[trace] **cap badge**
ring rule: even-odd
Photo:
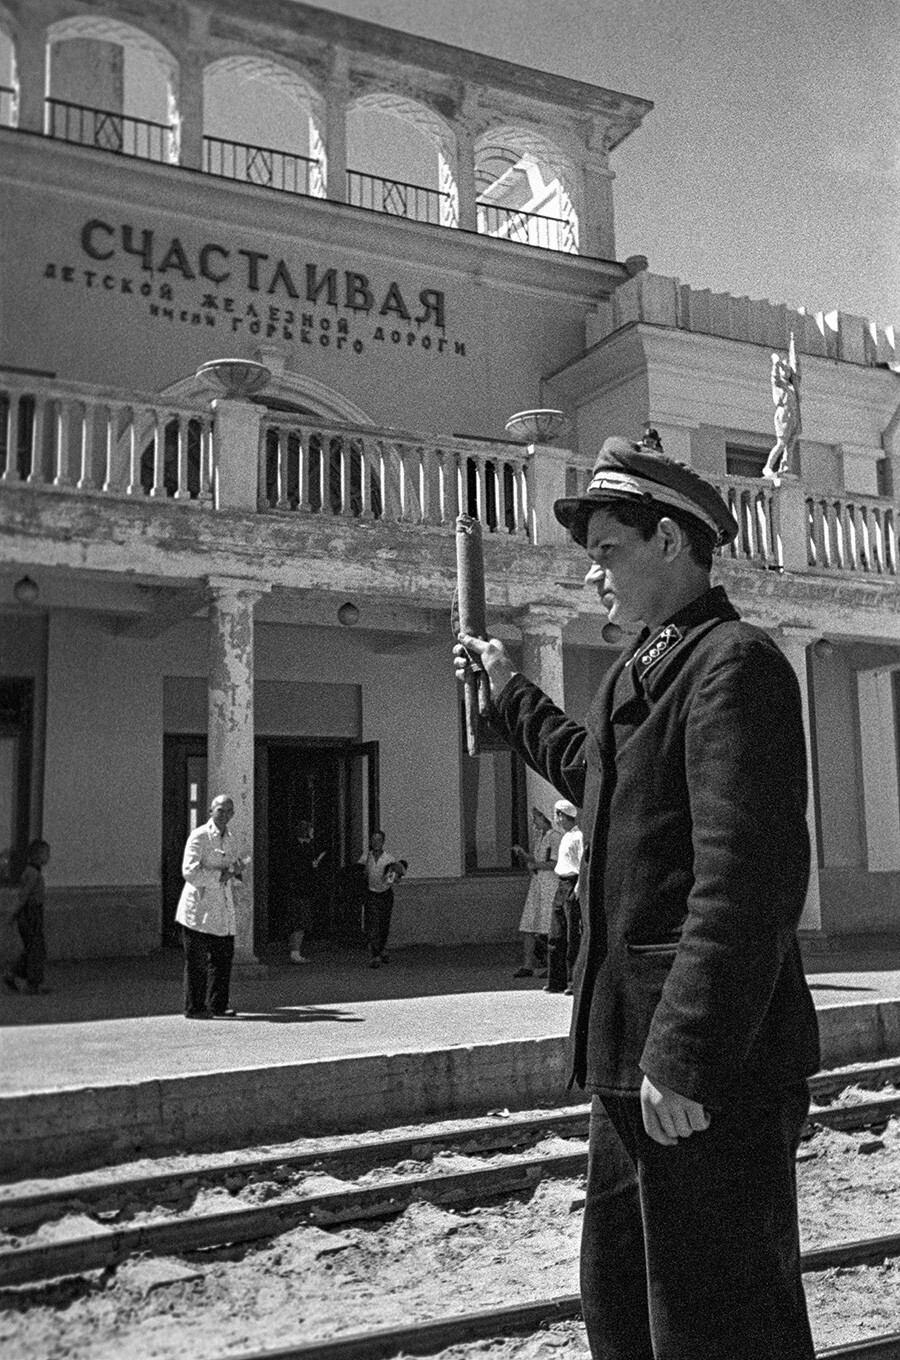
[[[669,624],[648,641],[635,658],[635,670],[640,678],[678,643],[683,639],[683,633],[673,624]]]

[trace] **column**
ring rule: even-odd
[[[799,628],[782,627],[776,636],[776,640],[795,673],[800,687],[804,735],[806,747],[808,792],[807,817],[811,846],[811,862],[810,877],[805,904],[799,925],[800,934],[807,940],[824,939],[822,928],[818,864],[818,846],[814,789],[814,735],[812,726],[807,658],[807,648],[821,635],[814,630]]]
[[[220,794],[227,794],[234,800],[235,814],[231,827],[237,853],[253,855],[254,846],[254,604],[270,587],[237,579],[209,577],[208,634],[208,788],[210,801]],[[246,869],[243,883],[233,885],[236,915],[235,956],[237,962],[254,962],[254,924],[253,863]]]
[[[324,129],[314,127],[311,142],[311,153],[314,157],[324,155],[326,163],[325,176],[326,197],[333,201],[348,202],[347,165],[347,133],[346,124],[349,99],[349,64],[347,54],[339,49],[335,54],[334,66],[326,86],[324,112]]]
[[[196,170],[204,169],[203,142],[204,114],[204,71],[205,59],[202,51],[189,49],[180,57],[178,83],[179,154],[179,165]]]
[[[477,197],[478,197],[475,172],[475,134],[468,122],[458,121],[453,124],[456,142],[456,182],[458,197],[459,219],[459,229],[474,232],[478,231]]]
[[[897,871],[900,867],[900,825],[895,714],[891,671],[885,670],[868,670],[857,673],[860,731],[860,743],[866,839],[867,866],[870,873]]]
[[[524,676],[542,689],[562,710],[564,704],[563,629],[577,612],[555,606],[535,604],[526,607],[517,620],[522,636],[522,667]],[[553,805],[560,795],[549,783],[528,768],[526,776],[529,809],[536,805],[550,817]]]
[[[15,60],[16,82],[18,86],[18,128],[43,133],[45,114],[45,97],[47,93],[47,31],[45,27],[30,23],[26,21],[21,27],[15,46]]]
[[[583,160],[581,173],[582,183],[581,219],[579,225],[579,254],[612,260],[616,258],[613,194],[614,172],[609,168],[607,154],[598,152]]]

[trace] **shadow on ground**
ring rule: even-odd
[[[372,971],[364,951],[339,951],[323,946],[310,946],[311,963],[298,966],[277,955],[250,969],[235,969],[230,1000],[241,1014],[239,1022],[310,1023],[327,1019],[348,1021],[358,1019],[338,1009],[356,1002],[507,990],[541,990],[543,979],[514,979],[512,974],[520,961],[520,946],[516,943],[445,947],[410,947],[392,951],[389,965]],[[182,1013],[181,956],[178,950],[165,950],[143,958],[97,959],[51,964],[46,972],[50,995],[3,994],[0,998],[0,1026],[44,1025]]]

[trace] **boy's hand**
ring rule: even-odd
[[[456,678],[463,681],[469,671],[484,669],[488,675],[492,698],[497,699],[512,676],[514,671],[503,643],[497,639],[484,640],[461,634],[460,640],[453,650],[453,661]]]

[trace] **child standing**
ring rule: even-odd
[[[27,863],[18,885],[18,905],[13,916],[23,943],[23,951],[13,969],[4,975],[4,982],[10,990],[19,991],[18,978],[24,980],[28,994],[37,994],[47,991],[43,984],[46,953],[44,934],[44,913],[45,887],[42,869],[50,859],[50,847],[44,840],[35,840],[28,846]]]

